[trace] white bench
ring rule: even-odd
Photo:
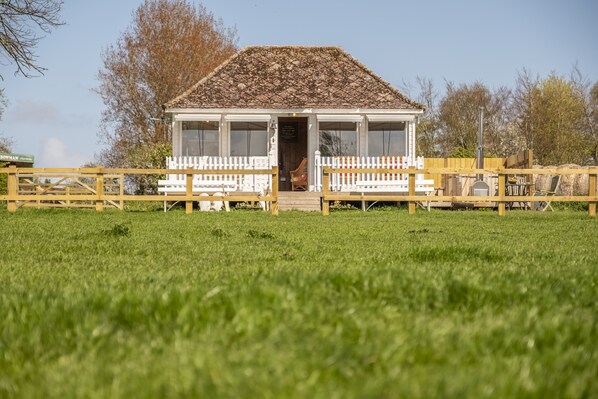
[[[234,181],[226,180],[202,180],[194,179],[192,190],[193,194],[208,195],[212,192],[215,196],[219,194],[223,197],[227,193],[232,192],[237,190],[237,185]],[[171,179],[167,180],[158,180],[158,192],[164,193],[165,197],[172,195],[182,194],[186,193],[186,180],[178,180]],[[179,201],[175,201],[171,207],[167,209],[167,199],[164,202],[164,210],[165,212],[177,203]],[[228,201],[223,203],[228,211]],[[218,204],[214,204],[217,209],[222,208]],[[202,206],[200,201],[200,209],[207,210]],[[211,201],[214,202],[222,202],[220,201]],[[209,205],[207,207],[209,210]]]
[[[366,193],[409,193],[409,184],[407,180],[359,180],[355,182],[355,191],[360,192],[364,195]],[[421,179],[415,181],[415,191],[416,195],[421,195],[430,196],[435,191],[433,179]],[[362,209],[366,211],[365,201],[362,201]],[[427,209],[430,209],[429,200],[427,203]],[[374,205],[377,201],[374,201],[370,206]]]

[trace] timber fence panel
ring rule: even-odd
[[[557,175],[582,174],[585,170],[581,169],[566,168],[560,169],[555,168],[545,169],[505,169],[504,167],[479,169],[462,167],[429,168],[417,169],[411,167],[407,170],[384,168],[356,168],[328,167],[324,166],[323,171],[323,215],[329,214],[329,201],[405,201],[409,203],[409,214],[416,212],[413,206],[413,202],[475,202],[492,202],[497,204],[499,215],[503,217],[506,213],[506,204],[516,202],[532,204],[534,202],[588,202],[588,212],[591,217],[596,217],[596,205],[598,201],[598,168],[594,167],[586,169],[584,173],[589,175],[589,190],[587,195],[534,195],[533,187],[528,187],[526,195],[509,195],[506,191],[506,179],[508,175],[515,174],[528,176],[539,175]],[[448,174],[496,175],[498,183],[496,195],[479,196],[465,195],[443,195],[433,196],[415,195],[415,176],[422,173],[443,175]],[[386,194],[382,192],[350,193],[334,190],[334,186],[326,185],[337,174],[350,172],[354,174],[384,173],[389,174],[405,174],[409,176],[409,185],[406,194]]]
[[[102,212],[106,206],[113,206],[119,209],[124,209],[124,201],[185,201],[187,213],[192,210],[192,203],[196,201],[244,201],[276,203],[274,215],[278,212],[277,204],[278,198],[278,167],[264,168],[246,167],[242,169],[220,169],[227,164],[211,162],[206,169],[188,168],[184,170],[178,169],[73,168],[18,168],[14,166],[0,169],[0,173],[8,175],[8,194],[0,196],[0,201],[7,201],[9,212],[15,212],[19,206],[93,208]],[[173,192],[173,195],[131,195],[125,193],[124,184],[125,176],[140,176],[151,175],[184,176],[183,192]],[[244,178],[255,177],[261,185],[265,187],[271,184],[269,192],[245,192],[238,189],[241,185],[235,185],[236,190],[227,192],[226,197],[219,196],[217,186],[213,195],[199,196],[202,189],[194,184],[195,176],[201,176],[209,182],[232,181],[238,177]],[[178,160],[177,166],[186,165],[190,166],[205,165],[198,157],[185,157]],[[167,166],[172,167],[172,160],[167,160]],[[256,165],[261,167],[263,163]]]

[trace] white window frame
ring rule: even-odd
[[[360,127],[363,120],[363,116],[359,115],[317,115],[316,145],[319,152],[320,150],[320,122],[350,122],[355,123],[356,143],[356,154],[346,156],[360,156]]]

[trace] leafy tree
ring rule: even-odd
[[[5,58],[4,62],[16,64],[16,72],[26,77],[32,77],[36,72],[42,74],[45,69],[38,64],[33,50],[43,37],[38,32],[50,33],[52,29],[63,24],[58,17],[63,4],[63,0],[1,0],[0,5],[0,54]]]
[[[513,143],[506,140],[508,129],[508,115],[510,92],[507,88],[502,87],[492,92],[480,82],[476,82],[470,85],[464,84],[456,85],[447,81],[446,88],[446,93],[440,103],[438,117],[438,125],[439,131],[437,141],[443,156],[456,157],[475,157],[477,145],[477,137],[479,125],[479,107],[484,107],[484,138],[485,156],[503,156],[512,151]]]
[[[525,71],[519,77],[514,99],[514,108],[517,128],[520,136],[524,140],[527,147],[534,150],[534,156],[539,164],[564,164],[569,163],[586,164],[591,156],[592,145],[585,121],[585,101],[582,93],[573,80],[567,80],[553,73],[545,79],[533,78]]]
[[[186,0],[145,0],[134,13],[132,23],[115,45],[110,46],[103,55],[103,67],[99,73],[100,86],[96,88],[106,107],[102,117],[102,126],[99,136],[109,146],[100,156],[99,162],[107,166],[134,167],[163,167],[164,159],[156,159],[154,163],[148,164],[137,156],[139,149],[155,149],[159,152],[163,150],[163,145],[170,145],[171,138],[168,123],[163,118],[162,105],[177,96],[197,82],[236,51],[236,30],[224,28],[222,21],[218,20],[202,6],[195,7]]]

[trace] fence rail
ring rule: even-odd
[[[406,169],[339,168],[323,167],[323,199],[322,211],[324,215],[329,215],[330,201],[408,201],[409,214],[415,214],[417,202],[492,202],[498,204],[498,214],[503,217],[506,212],[506,204],[516,202],[588,202],[588,212],[591,217],[596,217],[596,206],[598,202],[597,184],[598,178],[598,168],[578,169],[515,169],[493,168],[476,169],[470,168],[431,168],[417,169],[413,167]],[[462,196],[432,195],[416,195],[416,176],[421,173],[442,175],[456,174],[496,175],[498,182],[494,195],[480,196],[460,195]],[[534,195],[530,189],[527,195],[507,195],[507,175],[522,175],[526,176],[541,175],[566,175],[568,174],[589,174],[589,189],[587,195],[572,195],[568,196],[546,195]],[[346,173],[361,174],[379,173],[384,174],[403,174],[408,175],[408,191],[406,195],[401,195],[377,193],[346,193],[330,190],[330,180],[333,175]]]
[[[7,174],[7,195],[0,195],[0,201],[7,201],[8,212],[15,212],[20,206],[31,206],[92,207],[99,211],[103,211],[105,206],[112,206],[122,209],[124,201],[184,201],[186,213],[192,213],[193,201],[242,201],[269,202],[272,215],[278,215],[278,166],[267,169],[230,169],[226,170],[206,169],[134,169],[112,168],[20,168],[13,166],[6,168],[0,168],[0,174]],[[267,176],[272,183],[269,194],[261,195],[254,192],[234,192],[225,196],[207,195],[193,191],[193,180],[195,175],[214,176],[230,175]],[[155,175],[175,174],[184,176],[185,192],[171,195],[132,195],[124,192],[124,176]]]

